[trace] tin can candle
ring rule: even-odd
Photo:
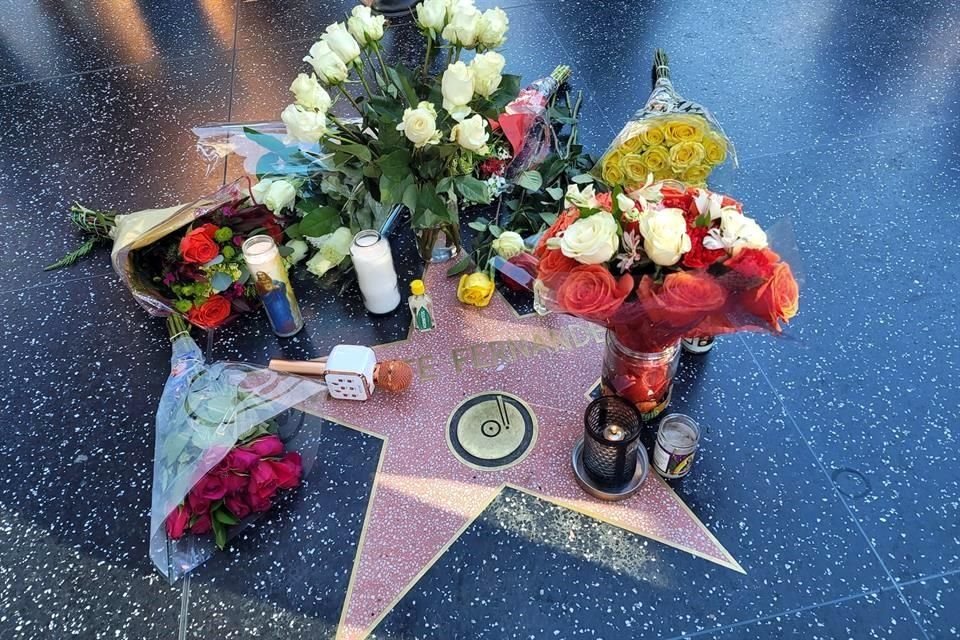
[[[691,417],[681,414],[670,414],[663,418],[659,427],[653,453],[653,465],[658,474],[665,478],[672,479],[684,477],[691,469],[699,443],[701,431],[698,425]]]
[[[684,351],[693,354],[704,354],[710,351],[714,346],[716,339],[712,336],[699,336],[697,337],[690,337],[682,339],[682,344]]]
[[[262,302],[274,333],[281,337],[289,337],[300,331],[304,324],[298,304],[288,277],[287,271],[275,242],[269,235],[257,235],[249,238],[242,244],[242,252],[253,283]]]

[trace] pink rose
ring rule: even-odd
[[[280,457],[284,452],[284,447],[282,442],[278,436],[274,435],[269,435],[257,439],[243,446],[242,448],[255,454],[262,458],[267,457]]]
[[[176,540],[180,539],[183,535],[188,525],[191,516],[190,512],[186,506],[180,505],[169,515],[166,521],[166,532],[169,538]]]
[[[190,493],[196,492],[198,497],[211,501],[215,501],[223,498],[227,491],[226,485],[222,476],[218,474],[208,473],[195,486]]]
[[[200,535],[205,534],[210,532],[212,528],[211,518],[209,513],[205,513],[197,518],[197,519],[190,528],[191,532]]]
[[[295,452],[288,452],[281,461],[265,461],[271,468],[277,479],[277,483],[280,488],[289,489],[299,486],[302,473],[302,461],[299,453]]]
[[[249,477],[230,472],[223,477],[223,481],[226,489],[226,496],[237,494],[245,491],[249,483]]]
[[[242,519],[248,516],[251,512],[251,508],[243,494],[238,494],[236,495],[229,495],[224,499],[224,503],[227,509],[238,519]]]
[[[210,500],[202,497],[196,491],[196,487],[188,493],[186,501],[190,511],[194,514],[206,513],[209,509],[211,502]]]
[[[252,496],[256,496],[263,499],[268,499],[273,497],[279,487],[278,477],[269,461],[261,461],[251,472],[248,493]]]
[[[237,447],[233,449],[227,456],[225,460],[228,468],[233,471],[248,472],[259,462],[260,456],[252,451]]]

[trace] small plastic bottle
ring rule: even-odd
[[[411,282],[410,286],[412,295],[409,298],[409,305],[413,319],[414,326],[418,331],[425,332],[433,329],[435,325],[434,320],[432,301],[430,297],[425,291],[425,286],[423,281],[418,279]]]

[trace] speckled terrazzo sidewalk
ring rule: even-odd
[[[76,243],[64,213],[73,200],[125,210],[190,200],[240,173],[232,164],[208,170],[193,149],[190,127],[210,121],[275,119],[312,37],[354,4],[337,0],[144,0],[82,3],[0,0],[0,218],[4,222],[0,386],[0,639],[332,638],[347,617],[355,636],[382,616],[372,638],[701,638],[946,639],[960,634],[960,495],[956,427],[960,420],[960,342],[952,284],[960,278],[960,219],[953,201],[960,184],[960,9],[950,2],[812,1],[785,3],[688,1],[504,0],[512,24],[504,55],[529,80],[567,61],[585,95],[583,141],[598,153],[646,95],[651,51],[666,46],[679,91],[711,107],[739,148],[741,170],[719,177],[715,187],[735,194],[764,226],[791,217],[805,277],[801,310],[786,341],[756,336],[721,338],[713,354],[683,359],[673,407],[693,416],[704,426],[704,448],[689,478],[671,485],[674,496],[738,567],[701,557],[649,530],[628,531],[563,506],[516,480],[531,467],[512,466],[500,492],[484,497],[479,514],[456,512],[458,484],[447,484],[446,515],[460,536],[439,540],[425,521],[422,534],[378,543],[398,558],[417,557],[426,541],[443,550],[411,584],[378,585],[375,556],[358,594],[347,597],[378,472],[390,440],[328,422],[321,436],[321,458],[302,489],[189,579],[170,587],[152,570],[147,552],[154,413],[170,359],[165,328],[138,308],[110,271],[105,250],[69,271],[40,271]],[[209,357],[264,363],[270,357],[317,357],[339,343],[389,344],[406,336],[406,314],[372,320],[354,295],[340,298],[297,281],[307,326],[303,334],[284,342],[273,337],[264,318],[248,318],[201,341]],[[418,275],[411,238],[393,240],[402,280]],[[388,36],[392,54],[416,60],[407,25]],[[416,491],[393,476],[382,494],[416,501]],[[351,600],[363,604],[352,619],[343,610]],[[385,563],[383,581],[398,579]]]

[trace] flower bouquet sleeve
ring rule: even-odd
[[[594,173],[609,186],[638,187],[651,172],[657,180],[673,179],[697,186],[704,186],[712,170],[730,160],[735,167],[737,161],[733,145],[714,116],[702,105],[685,99],[676,92],[671,81],[667,55],[661,48],[655,51],[653,70],[653,89],[646,102],[625,125],[598,162]]]
[[[172,343],[171,372],[165,386],[156,415],[156,440],[150,525],[150,557],[156,568],[172,583],[200,564],[287,493],[296,488],[309,472],[316,456],[320,421],[295,408],[325,390],[320,383],[240,363],[205,363],[201,351],[189,335],[186,324],[176,315],[168,319]]]

